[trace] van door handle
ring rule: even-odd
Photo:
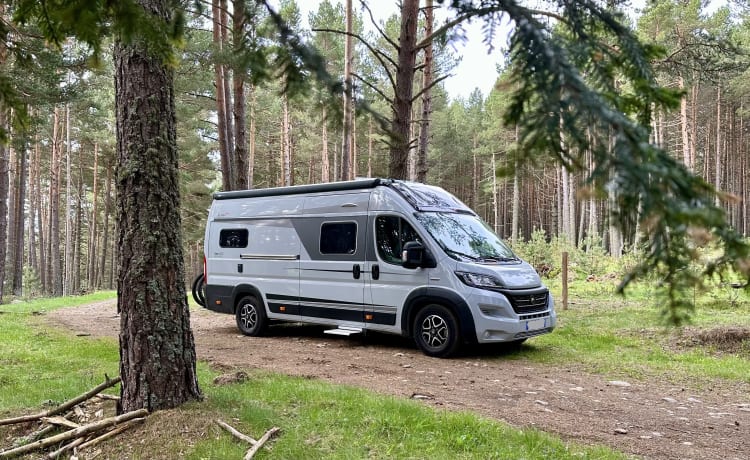
[[[371,268],[371,275],[373,280],[378,280],[379,278],[379,267],[377,264],[373,264]]]
[[[356,263],[353,267],[353,278],[355,279],[359,279],[361,274],[361,269],[359,265],[357,264]]]

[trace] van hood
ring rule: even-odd
[[[499,279],[503,286],[508,289],[528,289],[542,286],[541,280],[535,269],[527,263],[523,261],[519,263],[487,264],[480,264],[458,263],[457,270],[490,275],[494,276]]]

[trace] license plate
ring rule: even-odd
[[[538,318],[540,319],[535,319],[526,321],[526,331],[532,331],[542,329],[546,327],[546,318]]]

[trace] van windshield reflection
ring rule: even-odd
[[[456,260],[468,262],[490,263],[521,262],[512,251],[482,220],[475,216],[461,213],[423,212],[415,214],[417,219],[438,243],[449,256]]]

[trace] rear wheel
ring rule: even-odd
[[[262,304],[254,296],[245,296],[238,302],[236,310],[236,320],[238,328],[244,335],[253,336],[259,336],[264,334],[267,328],[268,320]]]
[[[461,339],[457,321],[453,313],[447,308],[441,305],[434,304],[426,307],[419,311],[413,324],[413,336],[417,345],[426,355],[436,357],[448,357],[455,353],[460,345]]]

